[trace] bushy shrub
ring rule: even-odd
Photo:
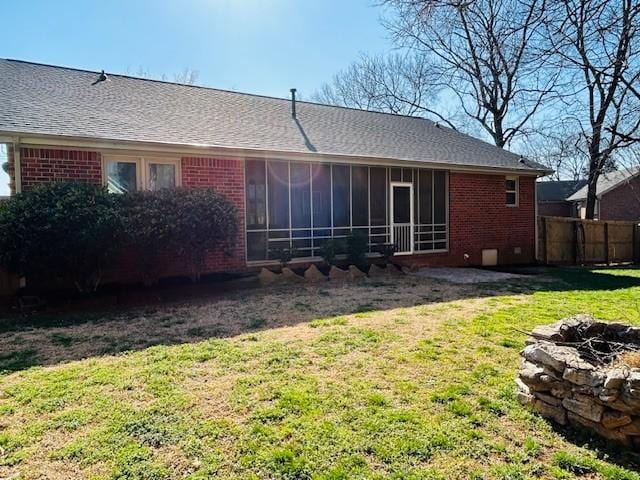
[[[354,265],[361,266],[365,264],[365,257],[368,250],[368,236],[365,232],[357,230],[349,233],[346,240],[347,248],[347,253],[349,261]]]
[[[106,189],[98,186],[80,183],[53,183],[37,187],[17,195],[0,205],[0,262],[13,272],[20,275],[58,283],[62,286],[72,283],[81,292],[94,291],[100,283],[102,271],[120,249],[122,237],[122,221],[119,197],[107,193]]]
[[[173,234],[173,238],[178,254],[189,264],[192,280],[198,280],[204,270],[206,254],[218,250],[229,254],[237,239],[238,229],[238,218],[236,206],[220,194],[211,189],[191,189],[181,188],[174,191],[177,207],[175,219],[176,228]]]
[[[123,196],[123,213],[126,236],[126,245],[129,249],[136,268],[142,276],[145,285],[150,285],[157,282],[162,272],[163,264],[162,254],[175,251],[174,232],[176,225],[174,220],[179,210],[173,190],[152,191],[141,191],[129,193]]]
[[[332,238],[331,238],[324,241],[320,249],[320,253],[323,259],[327,265],[332,265],[334,264],[338,246],[336,241]]]

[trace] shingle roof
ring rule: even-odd
[[[94,72],[18,61],[0,59],[0,133],[66,136],[107,140],[252,149],[280,152],[326,154],[404,160],[449,165],[488,167],[542,172],[546,168],[532,161],[522,161],[520,156],[422,118],[395,115],[303,102],[297,102],[297,121],[292,118],[289,100],[109,74],[109,81],[92,85],[98,74]]]
[[[636,167],[601,174],[596,185],[596,194],[598,197],[619,186],[639,174],[640,174],[640,168]],[[586,200],[587,197],[588,187],[585,185],[568,198],[569,201],[577,201]]]
[[[577,180],[575,181],[572,180],[568,181],[544,181],[536,183],[538,201],[564,201],[571,195],[586,184],[586,180]]]

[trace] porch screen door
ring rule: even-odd
[[[393,182],[391,184],[390,206],[391,216],[391,242],[396,246],[396,255],[408,254],[412,254],[414,250],[414,243],[413,239],[414,235],[413,212],[413,187],[412,183]]]

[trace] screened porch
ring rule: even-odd
[[[368,250],[371,255],[379,254],[388,245],[395,244],[397,255],[444,251],[448,250],[448,175],[446,170],[341,164],[284,161],[246,160],[246,238],[247,262],[275,261],[283,249],[288,249],[295,258],[319,258],[322,245],[329,239],[345,239],[350,232],[360,232],[368,238]]]

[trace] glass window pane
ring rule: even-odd
[[[512,191],[516,190],[516,180],[514,179],[506,179],[505,183],[506,189],[507,190]]]
[[[432,170],[419,170],[418,181],[418,192],[419,214],[419,224],[432,224]]]
[[[137,188],[137,181],[136,177],[137,173],[137,164],[133,162],[109,161],[107,164],[107,188],[110,193],[123,193],[135,191]]]
[[[446,211],[447,207],[446,200],[446,172],[442,171],[433,171],[434,179],[434,223],[446,223]]]
[[[357,167],[355,165],[352,169],[352,204],[353,226],[368,226],[369,222],[369,218],[368,203],[369,199],[368,190],[368,167]]]
[[[333,165],[333,222],[335,227],[345,227],[350,225],[350,167],[342,165]]]
[[[265,174],[265,162],[260,160],[246,160],[246,204],[247,226],[249,229],[266,228],[266,197]]]
[[[269,228],[274,229],[289,228],[289,192],[288,163],[284,162],[270,162],[267,163],[269,215]]]
[[[327,165],[316,164],[312,166],[313,214],[313,227],[331,227],[331,167]]]
[[[514,192],[507,192],[506,195],[506,204],[509,205],[515,205],[516,203],[516,193]]]
[[[386,208],[387,203],[386,198],[386,169],[371,167],[370,170],[370,195],[371,217],[371,225],[386,225],[387,221]]]
[[[292,228],[307,228],[311,226],[311,205],[310,172],[310,168],[309,164],[304,164],[292,163],[290,168],[291,180],[291,216]]]
[[[171,164],[149,163],[149,184],[148,186],[150,190],[156,190],[168,188],[175,188],[176,184],[176,168],[175,164]]]

